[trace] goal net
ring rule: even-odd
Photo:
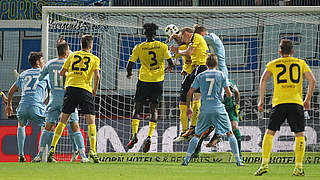
[[[140,64],[138,60],[134,68],[134,76],[130,80],[126,78],[126,65],[134,46],[146,40],[142,32],[142,24],[151,22],[155,23],[160,27],[155,38],[165,43],[166,39],[164,28],[169,24],[174,24],[180,28],[185,27],[191,27],[195,24],[204,25],[210,33],[216,33],[223,41],[226,51],[226,61],[229,71],[229,78],[235,81],[241,93],[241,109],[244,115],[244,120],[239,122],[239,126],[242,137],[242,152],[261,152],[262,138],[268,124],[268,120],[271,110],[272,81],[269,81],[265,103],[265,113],[258,113],[257,108],[260,77],[268,62],[279,57],[278,48],[280,39],[291,39],[294,43],[295,57],[305,60],[313,71],[318,80],[320,73],[319,49],[320,7],[258,7],[202,8],[195,7],[189,8],[158,7],[154,8],[146,7],[137,8],[127,7],[43,7],[42,50],[48,60],[56,57],[55,43],[59,36],[64,36],[72,51],[80,50],[80,39],[83,34],[92,34],[94,38],[93,54],[97,55],[101,60],[101,78],[99,91],[96,99],[97,153],[116,152],[142,152],[143,140],[148,136],[149,110],[148,105],[144,107],[137,136],[139,140],[135,147],[129,150],[125,147],[131,136],[131,120],[134,104],[134,97]],[[178,65],[173,73],[165,72],[164,91],[160,103],[158,124],[153,136],[150,152],[186,152],[189,142],[172,143],[173,139],[178,135],[181,128],[179,116],[179,94],[182,78],[180,74],[182,68]],[[316,152],[316,144],[320,143],[319,94],[319,83],[318,83],[311,103],[310,118],[306,122],[306,127],[305,131],[307,151]],[[294,136],[286,122],[274,138],[273,151],[276,154],[280,152],[294,152]],[[71,152],[71,142],[68,137],[62,137],[57,147],[58,160],[67,159]],[[203,145],[201,152],[225,152],[231,150],[226,138],[214,148],[207,148]],[[79,124],[85,136],[87,132],[87,126],[83,117]],[[308,86],[304,82],[304,94]],[[209,138],[204,140],[203,144],[207,143]],[[86,143],[87,151],[90,143]]]

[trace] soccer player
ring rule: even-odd
[[[177,53],[175,53],[173,59],[177,59],[180,57],[182,57],[183,63],[181,74],[184,78],[181,84],[181,92],[180,90],[181,95],[179,95],[185,97],[187,93],[187,90],[186,83],[190,77],[191,76],[187,76],[190,75],[194,67],[194,66],[191,65],[191,60],[190,56],[183,56]],[[173,142],[180,142],[184,140],[186,139],[182,136],[188,129],[188,118],[186,115],[186,111],[185,105],[181,105],[181,102],[179,106],[180,112],[180,119],[182,127],[181,134],[174,138]],[[169,39],[169,41],[175,40],[179,47],[177,48],[180,50],[186,50],[188,47],[188,45],[182,41],[179,35],[177,34],[173,34]],[[196,104],[198,103],[195,100]],[[193,123],[194,125],[194,121],[192,121]]]
[[[240,114],[240,93],[234,81],[229,79],[228,84],[229,88],[232,93],[232,97],[227,97],[225,93],[224,94],[224,100],[223,102],[225,106],[227,112],[232,126],[232,130],[237,140],[238,144],[239,151],[240,155],[240,158],[242,158],[241,149],[241,135],[239,130],[238,125],[239,120],[242,120],[243,117]],[[213,147],[223,139],[219,138],[221,137],[221,135],[215,134],[214,135],[210,140],[206,147]]]
[[[52,162],[55,152],[56,145],[61,136],[70,116],[75,110],[78,105],[85,116],[88,126],[88,134],[90,142],[90,148],[89,157],[96,163],[100,163],[96,153],[96,134],[97,132],[95,122],[95,116],[94,101],[93,96],[95,96],[97,92],[100,76],[100,59],[96,56],[91,53],[93,45],[93,36],[89,35],[83,35],[81,39],[81,44],[82,50],[74,52],[69,55],[62,68],[60,72],[60,76],[66,76],[66,80],[65,85],[66,90],[64,98],[61,116],[61,119],[56,128],[48,156],[48,162]]]
[[[25,133],[25,127],[28,123],[29,119],[34,122],[41,127],[45,125],[45,106],[44,101],[45,91],[49,83],[47,78],[39,82],[40,71],[44,64],[43,56],[41,52],[31,52],[28,58],[29,64],[33,67],[27,70],[20,74],[18,78],[15,82],[11,87],[8,93],[8,100],[6,110],[7,116],[11,116],[13,112],[12,105],[12,99],[14,92],[20,88],[21,90],[21,99],[18,106],[17,111],[18,126],[17,131],[17,137],[19,156],[19,162],[26,162],[24,155],[24,144],[26,136]]]
[[[293,46],[293,41],[284,39],[280,41],[280,46],[279,53],[281,57],[268,63],[260,81],[260,89],[259,93],[260,97],[258,107],[259,112],[264,112],[264,96],[268,80],[272,75],[274,88],[273,92],[272,107],[269,124],[263,139],[262,146],[262,163],[259,169],[255,173],[256,176],[260,176],[268,172],[268,165],[272,148],[273,140],[276,131],[280,130],[280,127],[286,119],[292,131],[295,135],[295,168],[293,172],[293,176],[304,176],[305,174],[302,167],[302,163],[305,151],[305,140],[304,133],[305,127],[304,110],[310,110],[310,101],[315,87],[316,81],[312,72],[304,60],[292,57],[294,53]],[[302,87],[303,89],[303,76],[308,80],[308,87],[307,94],[303,101]]]
[[[189,89],[193,81],[197,75],[207,69],[206,62],[208,48],[206,43],[204,39],[200,34],[196,33],[190,28],[186,27],[186,28],[181,29],[179,35],[184,43],[188,44],[188,48],[185,50],[179,50],[179,47],[173,46],[170,47],[171,52],[185,56],[190,56],[191,61],[192,71],[185,79],[182,84],[182,88],[180,96],[180,100],[179,104],[180,114],[186,114],[187,109],[186,100],[186,96]],[[195,128],[199,113],[200,101],[200,93],[196,92],[193,97],[193,101],[192,106],[194,112],[191,118],[191,122],[190,127],[185,133],[180,136],[180,139],[190,139],[190,136],[194,134]],[[181,122],[185,121],[181,116]],[[198,29],[196,25],[194,29]]]
[[[33,159],[33,162],[40,162],[42,159],[42,153],[46,145],[50,146],[53,138],[54,132],[54,127],[58,120],[62,110],[63,98],[65,93],[64,89],[64,85],[65,77],[60,76],[59,72],[69,54],[69,47],[67,42],[63,41],[57,44],[58,58],[53,59],[48,62],[44,67],[38,80],[44,79],[48,74],[50,82],[50,99],[46,109],[46,122],[45,129],[42,133],[43,138],[40,141],[40,147],[38,155]],[[84,140],[79,127],[78,120],[79,120],[78,116],[77,111],[70,115],[70,119],[68,124],[72,124],[70,125],[71,130],[68,129],[68,132],[71,139],[73,145],[73,149],[71,161],[76,161],[79,153],[81,157],[81,162],[89,162],[89,160],[85,154]]]
[[[147,23],[143,25],[144,31],[147,41],[136,45],[132,52],[131,56],[127,65],[127,78],[130,79],[133,74],[132,69],[135,62],[139,59],[141,63],[141,67],[139,73],[139,79],[137,83],[137,87],[135,97],[135,103],[134,110],[132,118],[132,136],[128,144],[127,143],[127,148],[130,149],[138,142],[137,135],[140,120],[139,119],[139,115],[142,111],[143,105],[148,99],[150,103],[150,109],[151,115],[149,123],[149,130],[147,138],[144,141],[143,148],[143,152],[148,152],[150,148],[151,143],[151,139],[157,124],[158,114],[157,115],[158,98],[162,95],[163,87],[164,76],[165,66],[165,58],[168,63],[168,68],[171,72],[174,65],[168,52],[168,46],[162,42],[154,40],[158,26],[153,23]]]
[[[242,158],[241,147],[241,136],[238,125],[240,119],[241,120],[242,120],[242,116],[240,114],[240,93],[234,81],[230,79],[228,81],[228,85],[231,92],[232,92],[232,96],[231,98],[226,96],[226,93],[224,96],[224,104],[229,117],[229,119],[231,122],[233,134],[234,134],[237,140],[240,157],[241,158]]]
[[[225,49],[223,44],[219,37],[216,34],[212,33],[209,34],[207,30],[204,26],[201,26],[196,24],[195,27],[195,33],[197,33],[204,37],[204,39],[206,42],[210,52],[216,55],[218,59],[218,64],[217,69],[223,72],[227,79],[228,79],[228,70],[226,65],[225,56]],[[201,134],[199,143],[192,157],[198,157],[200,152],[202,143],[205,138],[214,130],[214,127],[210,127],[205,133]],[[207,145],[207,147],[212,147],[221,141],[221,135],[215,133],[213,137],[212,137]]]
[[[5,94],[0,90],[0,97],[2,98],[2,102],[3,104],[7,103],[7,98]]]
[[[191,98],[196,89],[200,88],[201,94],[201,104],[199,118],[196,125],[195,129],[195,133],[192,139],[190,140],[186,156],[182,164],[182,165],[187,166],[198,144],[199,140],[201,134],[207,130],[210,126],[214,126],[217,134],[227,134],[230,144],[231,148],[236,160],[236,164],[239,166],[243,165],[240,160],[238,148],[237,141],[235,137],[232,132],[231,125],[226,111],[224,106],[222,102],[222,98],[221,94],[223,89],[225,90],[228,97],[233,96],[227,84],[227,80],[223,73],[215,69],[218,63],[217,57],[211,53],[207,59],[206,63],[208,67],[208,70],[204,72],[199,74],[195,79],[187,95],[187,107],[188,105],[187,115],[190,116],[192,115],[192,109],[190,105]]]

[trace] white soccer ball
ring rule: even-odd
[[[166,37],[169,37],[174,34],[177,34],[179,32],[179,28],[175,25],[174,24],[170,24],[166,26],[164,30],[166,35],[168,36]]]

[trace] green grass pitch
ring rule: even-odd
[[[253,179],[264,180],[264,179],[271,180],[304,179],[313,180],[320,180],[320,169],[319,164],[310,164],[304,165],[304,168],[306,175],[305,177],[292,177],[292,172],[295,164],[270,164],[270,172],[260,177],[252,176],[259,166],[259,164],[248,164],[242,167],[238,167],[233,163],[191,163],[186,167],[180,165],[180,163],[158,163],[154,162],[136,163],[132,162],[122,163],[108,163],[92,164],[94,163],[83,164],[76,162],[72,163],[68,162],[48,163],[41,162],[43,163],[0,163],[0,180],[21,179],[25,180],[32,179],[74,179],[78,180],[83,179],[89,180],[92,179],[108,179],[149,180],[176,180],[201,179],[240,180],[249,180]]]

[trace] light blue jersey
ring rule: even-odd
[[[65,59],[61,59],[58,58],[54,59],[53,59],[47,62],[43,68],[43,69],[39,78],[41,80],[45,78],[48,74],[48,78],[50,83],[50,98],[48,106],[60,105],[63,104],[63,99],[65,92],[64,87],[65,77],[60,76],[60,71],[65,61]]]
[[[41,69],[39,68],[33,68],[25,71],[21,73],[15,83],[15,85],[19,87],[22,90],[20,104],[24,104],[33,105],[43,108],[45,107],[44,102],[45,95],[45,91],[48,85],[48,79],[46,78],[39,80],[40,73]]]
[[[45,116],[44,111],[45,107],[44,102],[45,95],[45,91],[49,83],[47,78],[42,79],[44,80],[39,80],[40,72],[40,68],[33,68],[27,70],[20,74],[18,78],[14,84],[22,90],[20,103],[17,109],[17,118],[22,124],[27,125],[29,120],[33,121],[39,126],[43,126],[45,121]]]
[[[228,70],[226,64],[225,53],[225,49],[223,44],[219,37],[215,34],[214,33],[210,33],[210,34],[204,36],[204,38],[206,42],[209,49],[210,53],[214,53],[217,56],[218,60],[218,65],[217,69],[221,71],[225,74],[226,78],[228,78]]]
[[[221,96],[223,88],[227,86],[227,82],[226,78],[222,72],[214,69],[209,69],[197,75],[192,85],[192,87],[196,89],[200,88],[201,96],[201,102],[200,111],[205,112],[211,112],[212,108],[219,107],[224,107],[222,96]]]
[[[61,58],[57,58],[51,60],[47,62],[43,69],[39,78],[40,80],[45,78],[47,77],[49,78],[50,86],[50,99],[46,109],[47,117],[47,121],[51,123],[56,123],[58,120],[61,113],[63,102],[65,91],[64,89],[65,77],[60,76],[60,71],[66,59]],[[71,114],[69,122],[79,121],[78,120],[77,110],[76,112]]]
[[[209,69],[197,75],[194,81],[192,87],[196,89],[200,88],[201,94],[201,101],[200,112],[197,123],[195,131],[196,134],[199,135],[206,131],[209,127],[213,125],[216,129],[216,134],[224,134],[227,132],[231,131],[231,124],[227,113],[224,106],[221,94],[224,87],[227,87],[227,81],[225,76],[223,72],[213,69]]]

